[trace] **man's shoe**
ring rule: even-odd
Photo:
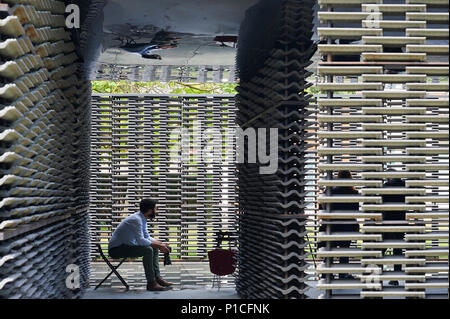
[[[157,283],[163,287],[168,287],[173,285],[173,283],[165,281],[163,278],[159,277],[156,280]]]
[[[165,291],[166,289],[158,284],[157,281],[155,281],[152,283],[147,284],[147,290],[150,291]]]

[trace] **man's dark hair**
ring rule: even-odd
[[[140,210],[142,213],[146,213],[148,210],[152,210],[153,211],[155,207],[157,202],[155,200],[149,199],[142,199],[140,203]]]

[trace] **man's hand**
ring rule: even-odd
[[[170,248],[168,244],[169,243],[164,243],[154,240],[153,242],[152,240],[151,246],[158,249],[163,253],[170,253]]]
[[[170,243],[163,243],[163,244],[168,251],[167,253],[170,253],[171,252],[171,248],[169,244]]]
[[[170,252],[169,248],[165,245],[164,244],[160,246],[159,249],[162,253],[167,254],[165,253],[170,253]]]

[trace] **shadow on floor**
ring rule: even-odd
[[[160,292],[150,292],[143,289],[134,289],[127,291],[123,288],[100,288],[96,290],[89,288],[82,299],[240,299],[234,288],[221,288],[220,290],[214,289],[202,288],[198,289],[190,288],[174,290],[176,289]]]

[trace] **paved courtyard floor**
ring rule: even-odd
[[[145,290],[145,279],[144,270],[141,262],[125,262],[119,269],[119,271],[131,288],[127,292],[116,276],[112,275],[101,287],[96,290],[93,288],[111,271],[104,262],[93,262],[91,265],[91,272],[90,287],[86,292],[83,298],[86,299],[240,299],[235,289],[234,277],[230,276],[222,277],[220,289],[212,288],[212,281],[213,277],[209,269],[209,264],[204,262],[175,263],[167,267],[161,266],[161,273],[164,278],[174,283],[173,289],[162,292],[150,292]],[[311,288],[307,293],[310,298],[318,299],[319,291],[315,290],[316,282],[312,281],[309,284]]]
[[[161,292],[150,292],[145,290],[146,282],[143,267],[140,262],[126,263],[120,267],[119,271],[123,276],[130,286],[130,290],[126,291],[120,281],[113,274],[98,290],[93,289],[110,271],[105,263],[96,262],[91,264],[91,274],[90,287],[86,292],[83,298],[86,299],[240,299],[235,289],[234,277],[230,276],[223,277],[221,281],[221,289],[212,288],[212,280],[213,276],[210,272],[208,263],[202,262],[176,263],[170,266],[165,267],[161,267],[161,273],[164,278],[174,283],[173,289]],[[333,298],[338,299],[360,299],[360,290],[343,289],[334,291]],[[310,288],[306,293],[308,298],[315,299],[319,299],[323,298],[323,291],[319,291],[316,287],[318,281],[310,280],[307,283]],[[432,299],[439,298],[448,298],[448,289],[427,289],[427,298]],[[389,286],[388,281],[383,283],[385,289],[395,290],[404,285],[404,281],[400,281],[400,287],[395,287]],[[396,299],[393,297],[385,299]],[[309,270],[308,273],[313,274]]]
[[[116,288],[115,289],[109,288],[100,288],[97,290],[89,289],[84,296],[84,299],[240,299],[234,288],[223,288],[219,290],[215,289],[201,288],[188,288],[179,290],[175,289],[161,292],[150,292],[143,289],[126,291],[124,288],[120,289]]]

